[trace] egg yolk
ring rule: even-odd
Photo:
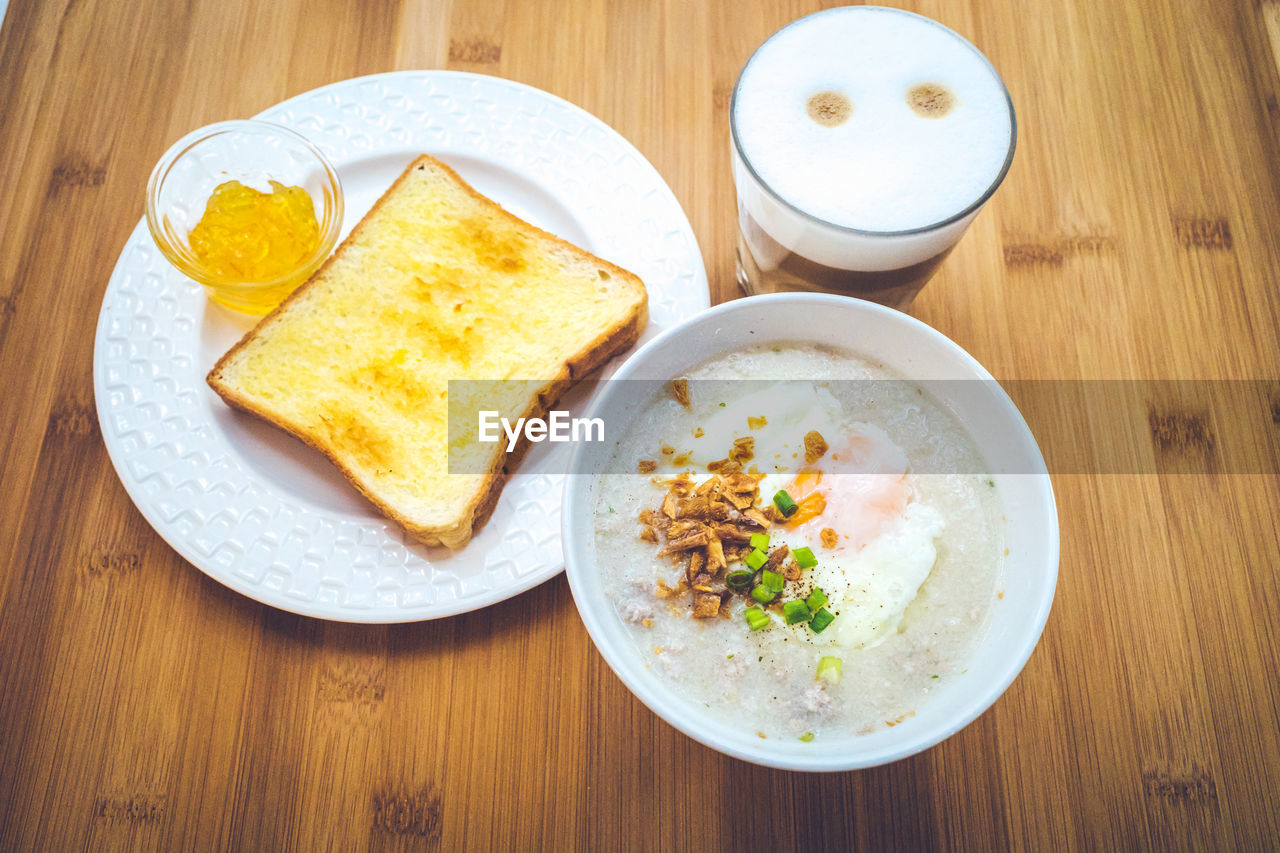
[[[815,490],[822,480],[822,470],[805,469],[799,472],[788,488],[788,492],[797,503],[797,509],[786,521],[787,526],[797,527],[821,515],[826,510],[826,499],[824,493]]]
[[[318,250],[320,231],[311,197],[303,188],[270,181],[272,192],[263,192],[233,180],[218,185],[209,198],[204,214],[188,236],[191,249],[209,275],[228,284],[266,282],[285,276],[301,267]]]

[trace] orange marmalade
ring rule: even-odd
[[[320,243],[320,231],[311,197],[303,188],[270,181],[271,192],[263,192],[233,180],[220,184],[211,194],[202,217],[187,236],[192,252],[211,280],[210,291],[212,298],[235,309],[252,313],[266,313],[300,284],[307,263],[314,255]]]

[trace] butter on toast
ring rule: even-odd
[[[494,508],[505,477],[506,442],[473,443],[463,449],[467,473],[449,473],[449,380],[536,380],[517,384],[521,395],[501,406],[510,417],[545,415],[568,385],[636,341],[647,321],[647,294],[639,277],[524,222],[474,190],[444,163],[422,154],[401,175],[314,276],[271,313],[215,364],[206,381],[229,404],[268,420],[323,452],[376,507],[421,541],[457,549],[465,545]]]

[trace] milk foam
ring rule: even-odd
[[[923,227],[951,218],[978,200],[1000,175],[1010,148],[1011,114],[1002,82],[979,52],[956,34],[926,19],[886,8],[846,7],[805,17],[778,32],[758,50],[742,73],[734,101],[734,121],[740,149],[761,179],[780,197],[816,217],[841,226],[874,231],[896,231]],[[942,84],[956,96],[953,108],[942,118],[919,117],[907,102],[906,91],[920,83]],[[808,98],[824,90],[844,94],[852,103],[852,115],[836,126],[823,126],[807,115]]]

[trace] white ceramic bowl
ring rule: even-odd
[[[1032,653],[1045,625],[1055,591],[1059,552],[1057,514],[1050,481],[1037,444],[1014,404],[978,362],[940,333],[906,314],[852,298],[817,294],[776,294],[742,299],[716,306],[659,335],[636,353],[614,374],[613,379],[668,379],[719,355],[754,345],[803,341],[853,350],[913,380],[983,380],[987,381],[930,384],[930,392],[964,424],[993,472],[1007,519],[1008,553],[999,583],[1005,594],[993,609],[990,626],[963,675],[899,725],[869,734],[822,738],[806,744],[794,739],[766,739],[728,727],[646,665],[605,589],[597,562],[592,519],[599,480],[594,474],[603,445],[579,444],[572,457],[563,513],[563,534],[568,580],[579,612],[597,648],[620,679],[648,707],[680,731],[720,752],[759,764],[792,770],[831,771],[868,767],[900,759],[928,748],[955,733],[987,709],[1012,682]],[[623,424],[641,403],[613,381],[606,383],[586,416],[603,418],[606,425]]]

